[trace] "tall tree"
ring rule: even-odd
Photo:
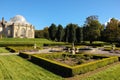
[[[82,28],[81,27],[77,27],[76,32],[76,39],[77,43],[81,43],[79,42],[83,41],[83,35]]]
[[[66,42],[68,42],[69,32],[69,27],[68,24],[64,30],[65,33],[63,41],[64,40]]]
[[[120,21],[114,18],[111,18],[113,19],[109,19],[111,20],[107,23],[106,28],[104,31],[104,37],[105,37],[107,41],[114,42],[119,41],[120,39]]]
[[[49,30],[49,36],[51,40],[55,40],[56,36],[56,34],[57,28],[55,24],[51,24],[51,25],[48,30]]]
[[[92,43],[93,41],[98,40],[101,35],[102,26],[98,20],[98,17],[96,16],[90,16],[86,18],[86,22],[84,28],[85,26],[84,31],[84,35],[85,35],[87,40],[89,40],[92,45]]]
[[[57,41],[60,41],[58,42],[62,41],[64,34],[64,30],[62,26],[63,25],[58,25],[58,28],[56,34]]]
[[[76,41],[76,28],[79,26],[75,24],[70,23],[72,24],[68,24],[66,27],[66,40],[68,40],[68,42],[73,43]]]
[[[50,28],[46,27],[43,29],[44,33],[43,36],[44,34],[44,38],[49,39],[49,33],[48,29]]]
[[[44,38],[44,31],[42,30],[35,30],[35,38]]]

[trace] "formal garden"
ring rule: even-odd
[[[70,43],[59,42],[55,42],[45,39],[20,39],[14,38],[16,39],[11,38],[7,38],[5,39],[1,39],[0,44],[0,66],[1,76],[0,78],[4,80],[4,79],[15,80],[23,79],[23,78],[31,80],[36,79],[41,80],[39,79],[50,80],[62,80],[64,79],[71,80],[84,79],[82,80],[96,79],[100,76],[103,76],[103,74],[107,75],[108,77],[114,73],[115,71],[119,72],[119,53],[118,53],[120,48],[109,43],[97,41],[95,41],[92,45],[87,42],[86,42],[82,44],[75,44],[74,46],[74,50],[75,54],[74,55],[72,51],[73,49],[73,45]],[[117,65],[107,67],[107,68],[102,71],[98,71],[98,73],[93,73],[87,77],[87,76],[82,78],[77,76],[89,73],[89,72],[94,71],[95,71],[108,65],[110,65],[114,64],[115,62]],[[40,52],[45,50],[46,52],[47,48],[49,53],[40,53]],[[108,73],[111,68],[112,72],[113,73],[107,74],[106,73],[107,71]],[[102,77],[101,80],[106,79],[106,78]],[[106,52],[104,53],[98,52],[100,51]],[[20,74],[22,75],[17,77],[16,76]],[[119,75],[117,75],[113,77],[115,78]],[[16,53],[13,55],[11,54]],[[9,55],[4,55],[7,54]],[[15,70],[17,69],[18,71]],[[27,73],[26,71],[27,69]]]

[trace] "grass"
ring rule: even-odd
[[[10,56],[0,56],[0,80],[63,80],[63,78],[52,73],[32,63],[26,60],[25,60],[18,56],[12,55]]]
[[[92,75],[87,77],[88,78],[80,79],[83,80],[120,80],[120,64],[116,64],[118,65],[115,65],[103,71],[101,71]]]
[[[0,53],[9,53],[9,51],[4,48],[6,47],[0,47]]]
[[[20,52],[27,51],[25,52],[30,51],[37,51],[43,49],[41,47],[37,47],[35,50],[33,46],[9,46],[6,48],[9,48],[15,50],[15,52]]]
[[[11,44],[15,44],[24,43],[22,44],[26,43],[24,44],[29,43],[33,44],[36,43],[37,45],[38,46],[42,46],[44,43],[49,44],[57,44],[55,43],[60,44],[65,44],[62,42],[53,42],[53,41],[41,38],[33,38],[35,39],[31,38],[32,39],[24,38],[2,38],[1,40],[0,38],[0,43],[3,44],[7,44],[5,43]]]

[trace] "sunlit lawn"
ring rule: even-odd
[[[0,80],[63,80],[63,78],[52,73],[32,63],[26,60],[21,58],[21,57],[13,55],[8,55],[10,56],[0,56]]]
[[[0,47],[0,53],[9,53],[9,51],[4,48],[6,47]]]

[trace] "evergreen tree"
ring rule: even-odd
[[[43,29],[44,33],[43,36],[44,34],[44,38],[49,39],[49,33],[48,29],[50,28],[46,27]]]
[[[56,34],[57,28],[55,24],[51,24],[51,25],[48,30],[49,31],[49,35],[50,39],[54,41],[56,37]]]
[[[83,42],[83,37],[82,28],[81,27],[77,27],[76,32],[76,39],[77,43],[81,43],[82,40]]]
[[[62,26],[63,25],[58,25],[58,29],[56,33],[57,42],[58,40],[59,42],[62,41],[64,34],[64,30]]]
[[[69,43],[74,43],[76,40],[76,28],[79,26],[75,24],[70,23],[72,24],[68,24],[66,28],[66,41],[71,42]]]

